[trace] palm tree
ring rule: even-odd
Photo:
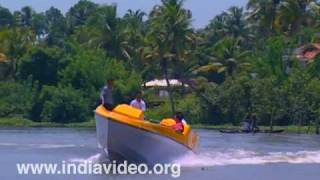
[[[258,26],[258,32],[262,34],[266,35],[274,33],[274,23],[277,16],[277,10],[281,0],[249,0],[248,4],[247,5],[247,9],[249,10],[249,14],[248,19],[256,26]]]
[[[283,32],[287,32],[291,34],[298,31],[302,24],[303,25],[308,25],[308,22],[311,17],[310,11],[311,7],[316,1],[317,0],[283,0],[279,5],[277,16],[275,19],[275,25],[278,31]]]
[[[311,16],[310,9],[317,7],[317,0],[250,0],[247,7],[250,11],[249,19],[259,22],[260,32],[266,33],[263,28],[267,27],[269,31],[268,33],[272,33],[276,30],[279,32],[283,32],[291,34],[300,30],[301,25],[311,25],[310,23],[312,20]]]
[[[74,29],[76,26],[84,25],[88,19],[90,15],[97,11],[98,5],[90,1],[86,0],[80,0],[79,2],[72,7],[70,9],[67,13],[66,16],[67,21],[69,28],[69,29],[72,33]]]
[[[66,35],[67,27],[66,19],[63,15],[60,10],[53,7],[50,8],[50,9],[45,12],[45,27],[47,35],[46,39],[47,43],[47,44],[51,45],[56,44],[54,45],[59,45],[63,46],[65,43],[64,44],[64,39]]]
[[[199,75],[203,75],[208,78],[208,80],[218,83],[222,82],[224,78],[224,75],[231,76],[231,77],[237,72],[242,69],[248,68],[251,64],[247,62],[247,57],[249,54],[248,48],[249,50],[252,45],[252,38],[255,38],[252,34],[248,23],[247,23],[245,14],[242,8],[235,7],[231,7],[228,11],[222,13],[214,18],[206,28],[204,31],[199,33],[205,38],[202,39],[207,39],[197,52],[198,53],[197,57],[202,59],[202,62],[199,62],[200,65],[194,72]]]
[[[311,22],[315,28],[319,28],[320,26],[320,7],[319,3],[313,2],[311,3],[310,4],[310,9],[311,7],[310,11],[312,22]]]
[[[235,38],[243,39],[244,40],[248,36],[249,32],[248,32],[249,30],[245,20],[244,11],[243,13],[243,8],[235,7],[231,7],[227,12],[227,14],[225,24],[225,30],[226,34]]]
[[[174,100],[169,79],[169,73],[168,71],[169,67],[173,67],[173,72],[177,71],[178,65],[182,65],[178,62],[185,60],[184,58],[187,50],[190,44],[193,40],[193,30],[191,27],[191,12],[187,10],[183,9],[183,0],[162,0],[162,6],[156,6],[151,13],[149,22],[150,24],[150,34],[152,44],[151,45],[154,50],[153,59],[158,61],[162,70],[162,74],[166,80],[168,89],[171,106],[172,114],[175,110]]]
[[[105,49],[107,53],[113,57],[124,60],[131,58],[127,50],[128,43],[125,31],[126,27],[126,22],[121,19],[122,18],[117,17],[117,5],[105,5],[101,6],[88,18],[87,23],[88,26],[83,27],[84,33],[88,33],[88,39],[90,39],[90,43],[92,46]],[[81,38],[81,36],[78,37]]]
[[[204,39],[207,39],[208,43],[209,44],[213,44],[222,39],[226,36],[226,31],[227,33],[226,26],[227,16],[228,16],[226,12],[224,12],[216,16],[211,20],[209,24],[204,30],[200,32],[200,36],[202,34],[204,35]]]
[[[249,56],[249,51],[243,50],[240,46],[239,39],[232,38],[231,36],[220,41],[212,48],[211,52],[213,61],[212,61],[205,65],[199,67],[196,71],[198,73],[222,73],[226,72],[226,76],[227,75],[232,77],[235,73],[241,69],[242,69],[246,68],[250,66],[250,64],[247,60],[248,54]]]
[[[139,10],[135,11],[131,10],[127,10],[129,11],[124,15],[123,19],[122,19],[125,25],[124,30],[123,28],[125,40],[127,43],[126,45],[127,57],[132,66],[136,69],[143,67],[142,61],[143,62],[145,58],[144,59],[147,50],[145,46],[144,46],[146,38],[145,39],[146,33],[146,25],[144,20],[143,19],[146,14],[143,12]]]
[[[35,13],[31,7],[27,6],[25,8],[24,6],[21,10],[21,15],[22,25],[26,27],[30,27],[32,24],[33,17],[34,13]]]
[[[35,35],[29,28],[13,28],[11,29],[5,29],[1,31],[0,32],[0,44],[2,45],[0,49],[1,52],[6,54],[8,59],[10,59],[10,68],[11,68],[10,72],[13,77],[15,77],[18,67],[19,62],[18,61],[34,44],[36,40]]]
[[[245,18],[245,14],[243,8],[235,7],[236,6],[229,8],[228,11],[222,13],[218,15],[213,19],[211,20],[210,24],[206,27],[204,31],[209,35],[208,39],[215,38],[215,41],[212,41],[208,40],[212,43],[215,43],[220,40],[224,38],[226,36],[230,36],[236,38],[242,39],[243,40],[247,39],[250,35],[250,30]]]

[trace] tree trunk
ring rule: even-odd
[[[274,131],[273,130],[273,122],[274,114],[274,110],[272,109],[270,120],[270,132]]]
[[[162,65],[164,77],[166,81],[167,85],[167,89],[169,96],[171,107],[172,114],[176,113],[175,112],[175,109],[174,100],[171,87],[168,75],[167,62],[166,60],[163,60]]]

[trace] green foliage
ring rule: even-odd
[[[201,99],[194,94],[189,94],[185,95],[176,95],[177,99],[176,103],[177,111],[178,111],[182,112],[185,116],[185,120],[190,124],[199,124],[204,121],[204,107],[202,106]],[[154,107],[149,107],[148,105],[148,110],[146,111],[146,115],[145,115],[147,119],[158,121],[162,120],[164,118],[173,117],[172,111],[171,111],[170,107],[170,103],[169,101],[165,101],[158,106]],[[155,97],[153,97],[149,95],[147,100],[151,99],[155,100]]]
[[[10,117],[14,116],[27,117],[29,112],[33,106],[33,102],[35,94],[35,88],[30,85],[27,80],[26,82],[22,84],[9,81],[7,82],[0,82],[0,117]]]
[[[222,115],[222,120],[229,123],[235,124],[235,125],[239,123],[244,117],[247,112],[251,110],[251,85],[250,80],[251,79],[246,76],[240,76],[236,78],[228,78],[221,86],[217,87],[218,89],[218,97],[214,98],[216,99],[216,105]]]
[[[68,24],[68,26],[71,31],[78,26],[84,25],[89,16],[97,10],[98,5],[94,3],[87,0],[80,0],[77,4],[72,7],[71,8],[68,12],[66,16]]]
[[[45,12],[45,21],[44,23],[45,31],[47,34],[47,38],[45,39],[48,45],[56,45],[62,47],[63,47],[65,43],[65,39],[67,28],[67,23],[66,18],[62,15],[61,11],[53,7],[50,8],[50,9]]]
[[[185,116],[185,120],[189,123],[194,124],[200,124],[202,121],[203,123],[204,115],[204,111],[203,104],[200,99],[199,97],[198,97],[194,94],[189,94],[182,98],[177,102],[177,110],[183,112]]]
[[[9,26],[13,25],[13,16],[9,10],[10,9],[5,8],[0,6],[0,28]]]
[[[81,48],[75,50],[75,54],[70,57],[70,64],[60,73],[61,77],[61,84],[66,85],[70,84],[73,88],[81,90],[91,101],[89,106],[93,108],[97,103],[100,91],[106,82],[106,79],[111,78],[115,79],[115,99],[117,103],[124,102],[129,102],[131,98],[135,96],[135,93],[139,91],[142,83],[141,76],[136,72],[131,70],[127,70],[123,62],[113,59],[106,57],[104,52],[101,50],[88,50]]]
[[[40,86],[45,85],[56,85],[58,81],[58,74],[59,68],[63,68],[62,50],[57,48],[45,48],[39,47],[30,51],[30,53],[23,57],[20,62],[19,69],[19,75],[22,80],[26,80],[25,79],[30,77],[31,76],[34,81],[38,81]]]
[[[40,117],[41,121],[45,121],[58,123],[62,123],[81,122],[86,121],[88,116],[92,109],[88,109],[88,100],[82,95],[80,91],[76,90],[69,86],[60,86],[56,87],[50,86],[44,86],[39,96],[37,103],[40,103],[42,108],[41,107]]]
[[[151,108],[147,110],[145,114],[146,119],[148,119],[152,121],[159,122],[164,118],[167,117],[172,117],[172,113],[170,107],[170,102],[166,101],[165,103],[160,106],[153,108],[148,107],[146,108]]]
[[[35,40],[35,36],[33,32],[28,28],[23,28],[19,27],[17,28],[6,28],[0,29],[0,45],[1,43],[0,49],[1,53],[5,53],[11,60],[17,60],[26,54],[28,50],[32,48],[34,45]]]
[[[82,89],[89,94],[97,90],[104,84],[106,77],[111,76],[112,68],[107,68],[107,63],[112,59],[106,59],[104,52],[100,50],[88,50],[79,47],[74,50],[75,53],[70,56],[68,62],[69,62],[68,66],[64,69],[60,71],[61,83],[65,85],[71,84],[75,89]]]

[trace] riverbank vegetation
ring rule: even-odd
[[[92,111],[98,105],[99,92],[108,77],[116,78],[115,95],[116,103],[128,103],[141,88],[145,91],[147,103],[156,97],[141,85],[153,79],[178,79],[186,86],[174,87],[169,84],[167,88],[169,98],[164,98],[156,105],[149,106],[147,117],[158,120],[165,116],[171,116],[173,111],[179,110],[185,113],[189,123],[214,125],[229,124],[238,126],[247,113],[256,113],[258,117],[258,124],[270,127],[295,125],[301,127],[316,127],[314,131],[319,132],[320,110],[320,56],[315,55],[312,47],[320,44],[320,8],[318,0],[292,0],[263,1],[249,0],[246,7],[233,7],[214,17],[205,28],[197,29],[192,26],[192,13],[183,7],[183,0],[164,0],[150,12],[134,11],[130,10],[122,17],[118,16],[116,5],[99,5],[86,0],[81,0],[65,14],[53,7],[44,12],[36,12],[30,7],[25,7],[18,11],[10,12],[6,7],[0,7],[0,117],[8,119],[22,118],[29,119],[28,123],[49,123],[58,124],[87,123],[92,117]]]
[[[63,123],[45,122],[37,122],[26,119],[20,118],[0,118],[0,128],[74,128],[79,129],[83,128],[88,129],[95,129],[96,127],[95,120],[91,119],[87,121],[79,123],[67,123],[61,124]],[[315,126],[303,126],[291,125],[289,126],[274,126],[274,130],[284,130],[285,133],[290,133],[309,134],[313,134],[315,130]],[[219,131],[220,130],[238,130],[242,127],[238,125],[229,124],[213,125],[197,124],[193,124],[192,128],[197,129],[203,129]],[[260,126],[260,130],[264,131],[268,131],[269,130],[269,126]]]

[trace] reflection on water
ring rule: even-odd
[[[197,154],[188,154],[176,161],[184,167],[182,174],[183,179],[212,179],[213,176],[219,179],[252,179],[252,174],[259,175],[263,175],[258,179],[300,179],[306,176],[298,172],[302,171],[308,174],[308,179],[319,179],[320,175],[320,137],[313,135],[273,134],[222,134],[214,131],[202,130],[197,130],[201,138],[200,144]],[[1,170],[0,179],[44,179],[40,176],[34,177],[18,177],[16,171],[15,164],[19,162],[55,163],[63,161],[76,162],[90,161],[95,162],[105,161],[106,159],[97,147],[94,130],[56,129],[47,129],[26,129],[0,130],[0,168]],[[108,179],[150,179],[150,177],[134,176],[108,176]],[[71,179],[106,179],[104,176],[78,176]],[[61,176],[44,177],[47,179],[70,179],[65,177]],[[161,179],[167,177],[151,177]],[[291,171],[288,175],[287,171]]]

